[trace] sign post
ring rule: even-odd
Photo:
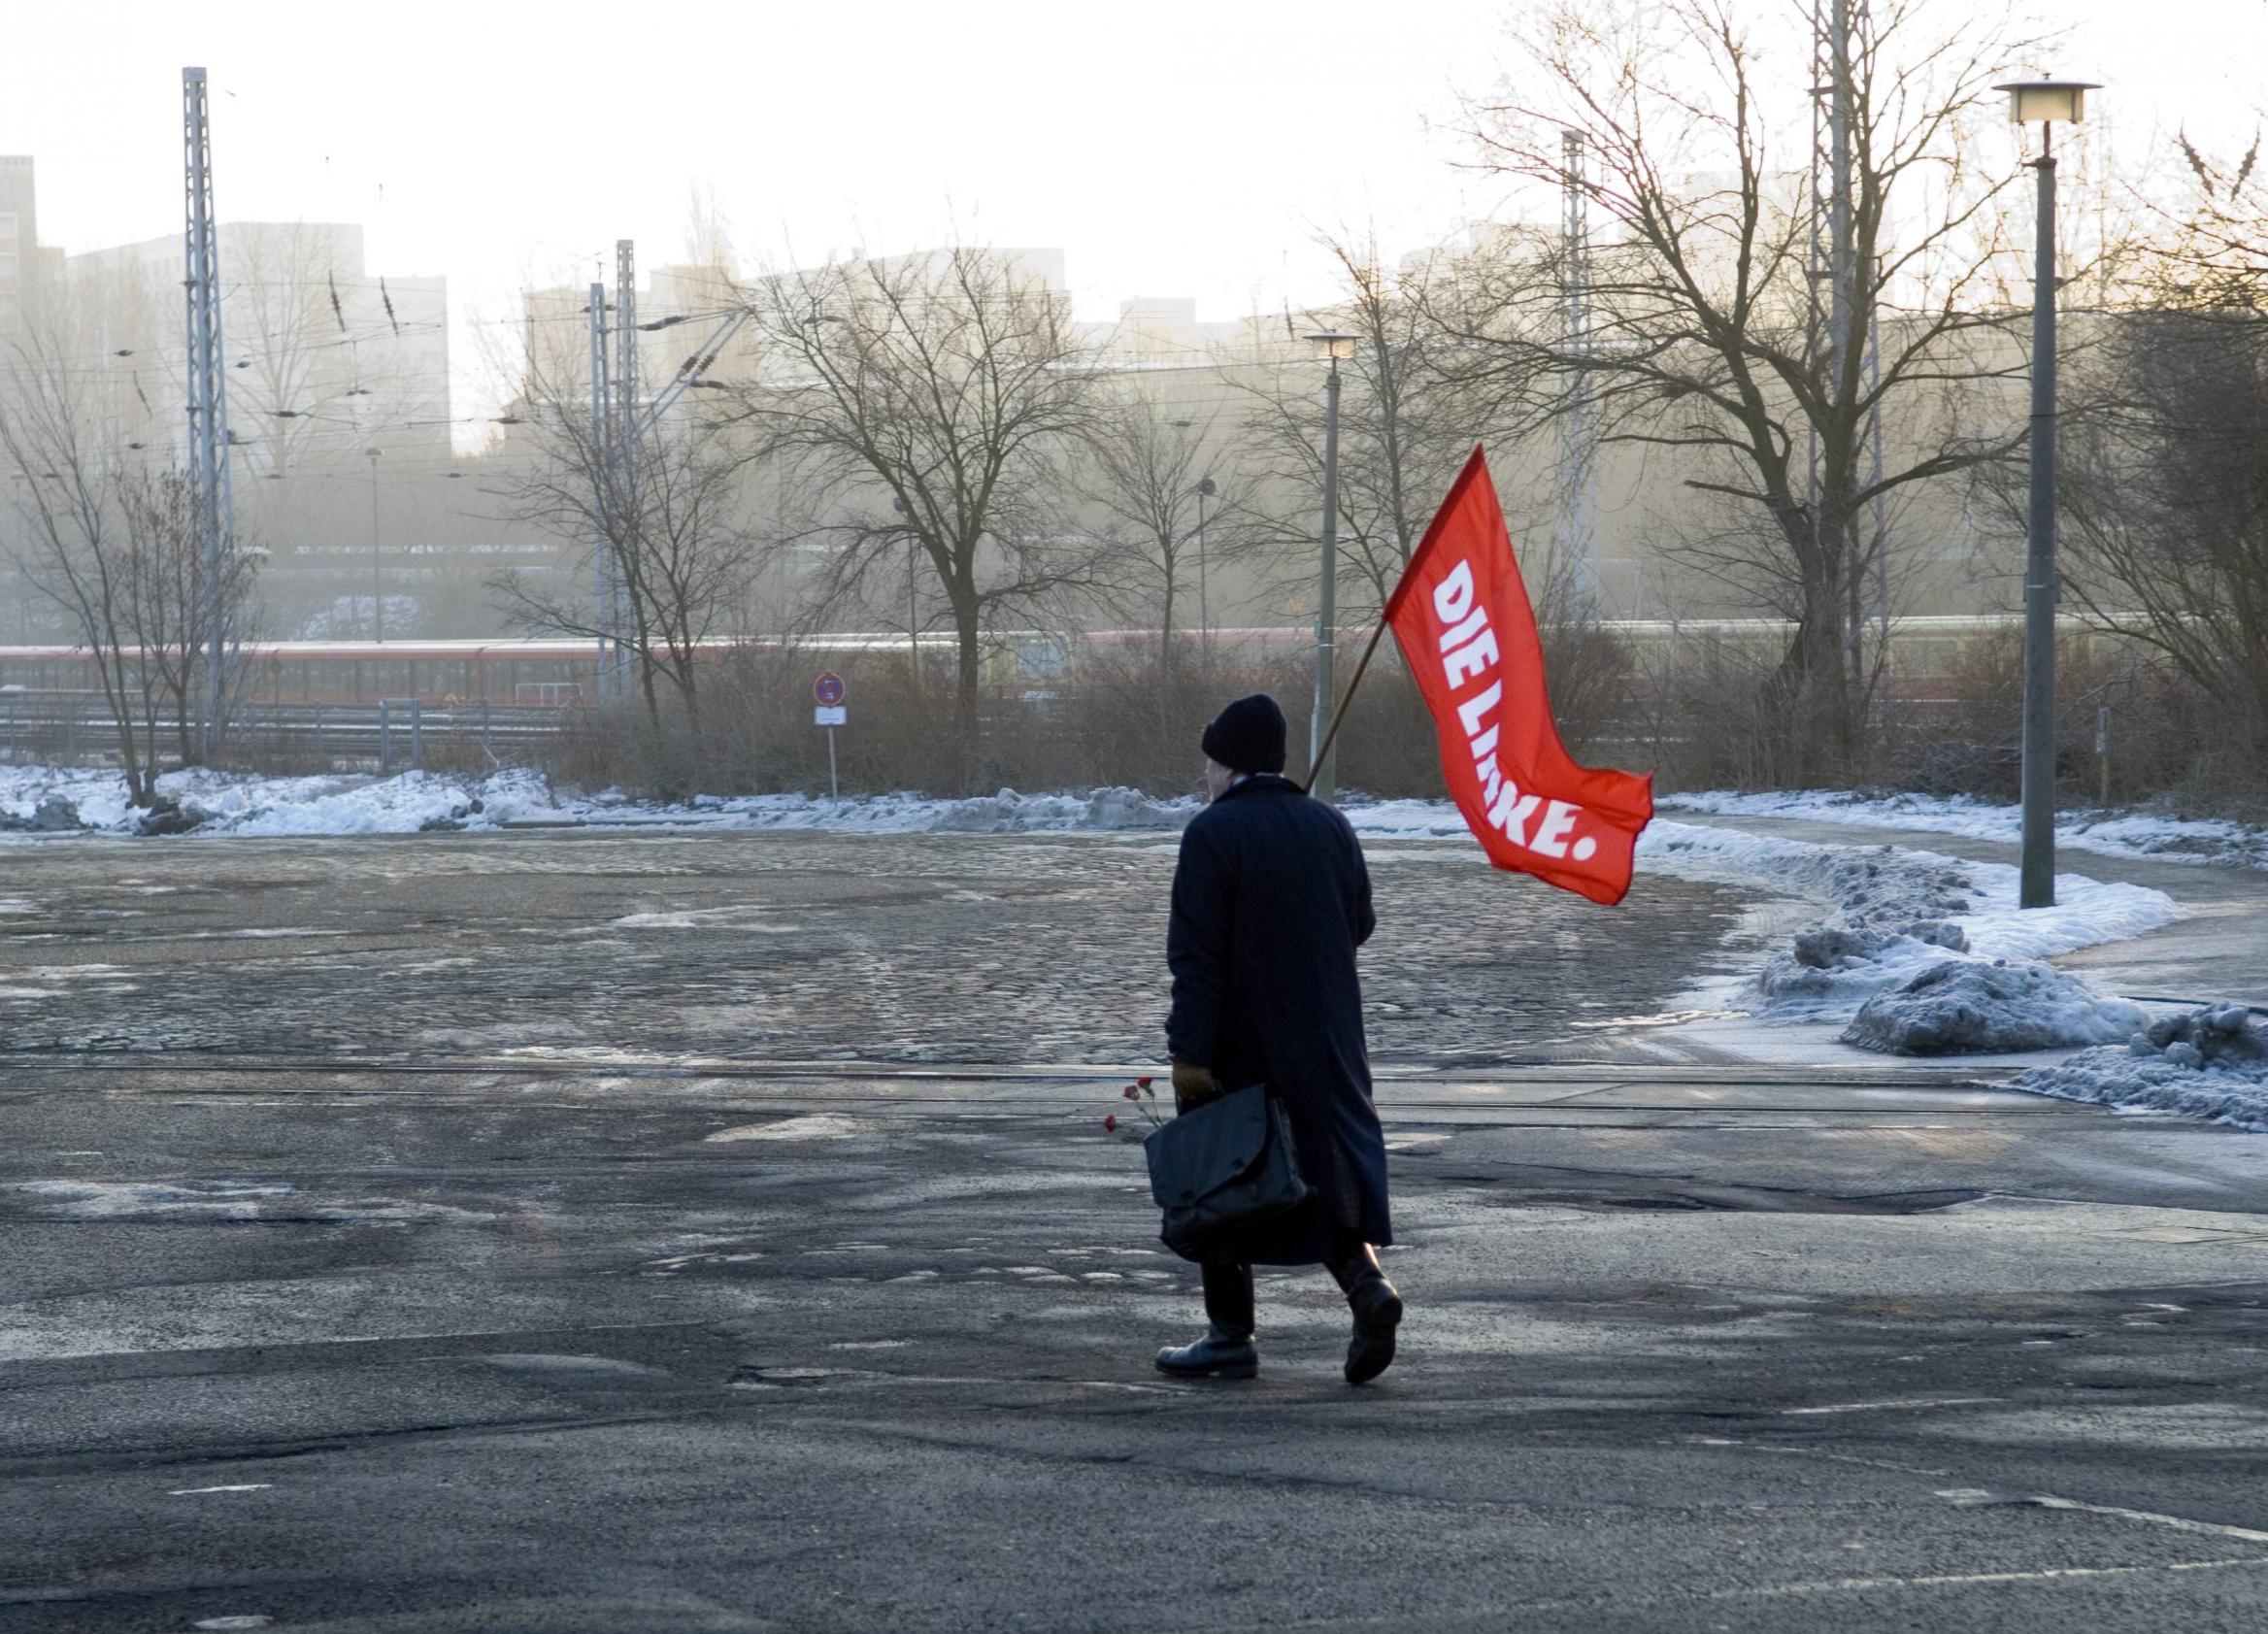
[[[815,702],[815,725],[826,729],[829,760],[830,799],[840,800],[835,739],[836,728],[847,724],[846,684],[839,676],[831,672],[822,672],[815,682],[813,691]]]

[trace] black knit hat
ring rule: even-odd
[[[1210,759],[1230,770],[1248,773],[1282,773],[1285,762],[1287,729],[1284,716],[1273,697],[1263,693],[1247,696],[1227,705],[1203,732],[1200,746]]]

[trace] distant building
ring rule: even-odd
[[[350,223],[222,222],[217,233],[231,437],[240,453],[236,479],[291,478],[304,466],[351,465],[374,447],[387,455],[447,459],[451,446],[447,279],[371,273],[365,266],[363,228]],[[62,267],[78,331],[106,360],[103,385],[110,410],[130,441],[158,449],[180,449],[185,438],[185,390],[183,380],[183,241],[179,234],[70,256]]]
[[[34,158],[26,155],[0,155],[0,341],[21,336],[26,315],[35,308],[42,288],[60,261],[60,251],[43,248],[39,240]]]
[[[1082,324],[1109,368],[1217,367],[1228,355],[1247,356],[1255,326],[1250,321],[1199,321],[1193,297],[1137,296],[1121,301],[1117,324]]]

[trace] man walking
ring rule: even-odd
[[[1354,953],[1376,926],[1368,876],[1358,844],[1345,817],[1284,777],[1286,724],[1274,698],[1257,693],[1229,704],[1202,734],[1209,805],[1184,830],[1172,894],[1167,956],[1173,979],[1168,1031],[1177,1105],[1184,1113],[1223,1092],[1266,1082],[1287,1110],[1302,1173],[1316,1194],[1304,1208],[1244,1231],[1202,1267],[1208,1332],[1193,1345],[1160,1351],[1155,1365],[1173,1376],[1249,1378],[1257,1373],[1252,1265],[1325,1265],[1347,1295],[1354,1317],[1344,1375],[1353,1384],[1374,1380],[1392,1361],[1403,1301],[1380,1269],[1374,1248],[1391,1243],[1384,1137],[1373,1106]]]

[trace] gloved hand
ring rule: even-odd
[[[1176,1058],[1172,1065],[1172,1078],[1177,1113],[1186,1113],[1192,1111],[1223,1093],[1222,1087],[1209,1068]]]

